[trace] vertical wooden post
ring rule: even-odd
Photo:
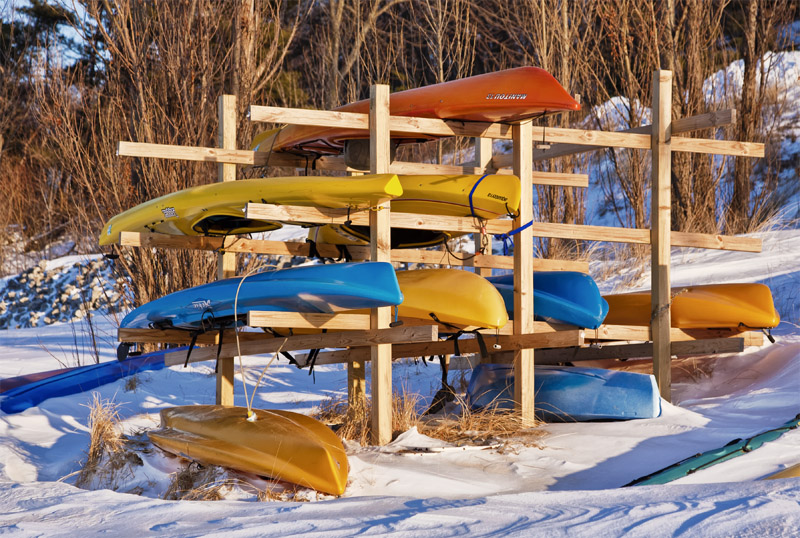
[[[514,235],[514,314],[513,327],[515,335],[533,333],[533,250],[532,231],[530,227]],[[522,226],[533,220],[532,149],[533,145],[532,124],[530,120],[512,126],[513,144],[513,168],[521,183],[521,191],[519,215],[514,222],[515,228]],[[533,349],[524,349],[514,352],[515,398],[515,408],[520,413],[523,424],[534,424],[534,356]]]
[[[653,353],[653,367],[661,397],[668,401],[671,400],[670,285],[670,271],[671,187],[671,99],[673,75],[671,71],[654,71],[652,86],[652,116],[651,223],[651,296],[652,306],[651,331],[654,344]]]
[[[348,412],[352,413],[357,410],[358,414],[366,411],[366,361],[362,360],[354,360],[348,362],[347,368],[348,374]],[[349,172],[349,176],[359,176],[365,174],[362,172]]]
[[[236,149],[236,97],[232,95],[220,95],[218,102],[218,144],[220,148],[229,149]],[[234,358],[220,358],[216,378],[216,404],[231,407],[234,403],[233,393],[234,371]],[[218,258],[218,279],[229,278],[235,276],[236,270],[236,253],[219,253]],[[236,164],[218,164],[218,181],[236,181]]]
[[[392,431],[392,415],[391,343],[371,346],[372,442],[377,445],[384,445],[391,441]],[[373,85],[370,89],[370,168],[371,174],[388,173],[390,162],[389,110],[389,87],[385,85]],[[391,240],[390,205],[388,200],[381,203],[379,209],[370,212],[370,237],[371,261],[391,262]],[[385,307],[371,310],[371,329],[388,328],[391,321],[391,307]]]
[[[491,165],[492,157],[492,139],[484,138],[475,138],[475,166],[485,171]],[[489,250],[487,254],[491,255],[491,236],[486,237],[485,233],[474,234],[474,244],[475,252],[478,253],[483,245],[485,238],[488,240],[488,246]],[[475,272],[483,276],[490,276],[492,272],[491,268],[482,267],[474,269]]]

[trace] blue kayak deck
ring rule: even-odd
[[[230,278],[175,292],[140,306],[128,314],[121,323],[121,328],[175,328],[188,330],[217,329],[234,326],[234,313],[241,323],[249,311],[254,310],[318,313],[329,313],[346,310],[392,306],[402,303],[403,299],[392,264],[383,262],[363,262],[306,266],[258,273],[245,277]]]
[[[538,319],[552,320],[584,328],[595,329],[601,325],[608,312],[608,303],[600,294],[598,287],[592,277],[583,273],[566,271],[550,271],[546,272],[535,272],[533,280],[534,295],[533,300],[534,314]],[[509,317],[513,319],[514,304],[513,291],[513,274],[487,277],[501,294],[504,300]]]

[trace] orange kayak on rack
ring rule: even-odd
[[[551,74],[542,69],[534,67],[520,67],[393,93],[390,97],[390,114],[398,116],[408,116],[482,122],[510,122],[554,112],[580,110],[580,105],[559,83]],[[260,151],[289,151],[313,153],[336,154],[341,153],[345,140],[369,138],[368,131],[356,129],[293,125],[264,132],[254,138],[251,148]],[[403,143],[429,140],[435,137],[411,132],[392,132],[394,142]],[[333,109],[340,112],[369,113],[369,100],[362,100]]]
[[[770,289],[766,285],[751,283],[736,283],[679,287],[673,288],[671,292],[671,326],[676,328],[691,329],[722,328],[739,328],[743,330],[777,327],[781,317],[775,309]],[[605,320],[605,324],[649,326],[651,317],[651,295],[649,291],[632,293],[604,296],[609,305],[608,315]]]

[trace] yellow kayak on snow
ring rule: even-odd
[[[282,480],[337,496],[344,493],[349,469],[347,457],[341,441],[327,426],[311,417],[293,412],[273,410],[254,410],[257,419],[251,422],[247,420],[247,409],[242,407],[225,407],[217,405],[196,405],[162,409],[161,414],[161,429],[147,433],[154,444],[166,451],[189,459]]]
[[[404,192],[391,201],[392,212],[466,217],[474,215],[481,218],[491,219],[518,211],[520,196],[520,181],[516,176],[488,174],[483,176],[477,175],[400,175],[399,180]],[[316,242],[343,245],[364,245],[369,243],[369,228],[365,226],[331,224],[309,230],[309,238]],[[392,232],[392,248],[418,248],[440,244],[462,234],[457,234],[439,231],[395,228]]]
[[[380,174],[350,177],[308,177],[300,176],[261,178],[209,184],[189,188],[148,201],[111,218],[103,228],[99,240],[100,245],[118,243],[120,231],[153,232],[177,235],[231,235],[273,230],[281,227],[281,223],[244,218],[244,210],[247,202],[256,202],[334,208],[365,208],[373,206],[384,200],[402,195],[403,190],[395,174]]]
[[[777,327],[781,319],[775,308],[770,290],[766,285],[754,283],[737,283],[678,287],[671,289],[671,327],[689,329],[736,328],[743,330]],[[604,323],[616,325],[631,325],[646,326],[650,324],[651,314],[651,295],[649,291],[604,296],[609,305],[609,310]]]
[[[787,478],[793,478],[800,477],[800,463],[798,463],[782,470],[769,475],[763,478],[765,480],[769,480]]]

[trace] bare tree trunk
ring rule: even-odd
[[[743,52],[744,70],[741,99],[739,106],[736,140],[752,141],[758,119],[756,84],[757,63],[759,59],[756,54],[757,19],[759,10],[759,0],[749,0],[744,30],[744,48]],[[737,157],[734,171],[733,192],[730,209],[730,214],[727,224],[730,231],[735,233],[746,228],[750,203],[751,185],[752,159]]]

